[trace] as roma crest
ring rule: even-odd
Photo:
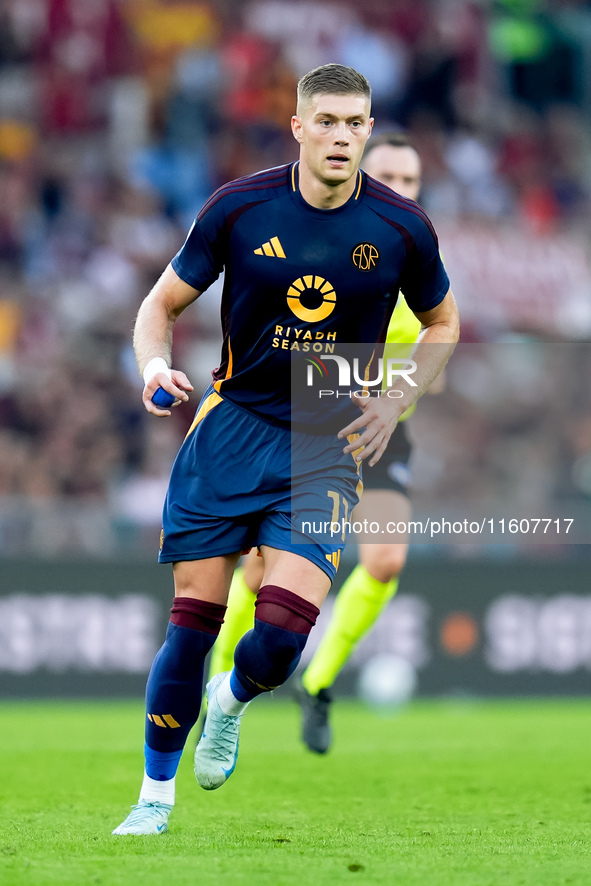
[[[376,267],[380,259],[380,255],[376,246],[367,242],[356,245],[353,249],[351,255],[352,262],[357,269],[361,271],[371,271]]]

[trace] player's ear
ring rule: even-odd
[[[370,137],[373,129],[374,122],[374,118],[370,116],[369,121],[369,134],[368,138]]]
[[[291,125],[292,133],[295,139],[298,143],[302,143],[302,125],[301,118],[297,115],[293,115],[291,119]]]

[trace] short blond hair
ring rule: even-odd
[[[334,63],[330,63],[314,69],[303,76],[298,83],[297,90],[298,106],[315,96],[320,94],[345,95],[351,94],[365,96],[371,102],[371,87],[366,77],[353,68]]]

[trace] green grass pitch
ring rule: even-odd
[[[69,886],[85,884],[162,886],[320,886],[398,884],[405,886],[544,886],[591,883],[591,707],[587,701],[465,702],[416,702],[398,716],[382,719],[354,702],[340,702],[335,709],[336,746],[326,758],[308,754],[297,740],[297,709],[288,700],[263,700],[253,705],[244,718],[238,767],[229,782],[217,792],[205,793],[194,782],[191,754],[184,755],[177,780],[177,803],[166,835],[140,838],[110,836],[137,798],[142,768],[142,706],[136,702],[2,703],[0,737],[0,883],[4,886]]]

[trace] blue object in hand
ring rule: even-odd
[[[176,398],[171,394],[161,387],[158,387],[154,394],[152,398],[152,402],[157,406],[161,408],[167,408],[171,406],[174,402]]]

